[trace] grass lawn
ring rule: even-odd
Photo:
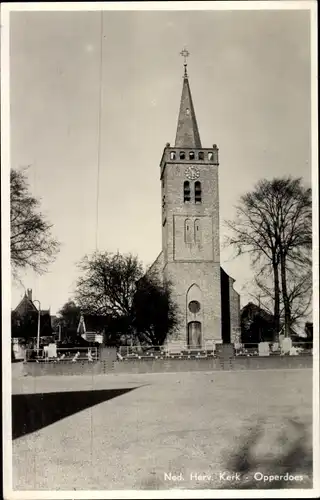
[[[13,490],[77,490],[201,488],[262,488],[311,487],[312,453],[312,369],[291,370],[164,374],[118,375],[87,377],[13,377],[14,436],[13,445]],[[273,475],[293,475],[302,477],[290,482],[284,478],[265,482],[254,479],[254,472]],[[225,471],[239,474],[228,481]]]

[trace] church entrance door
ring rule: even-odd
[[[187,339],[189,348],[201,348],[201,323],[198,321],[195,321],[188,323],[188,337]]]

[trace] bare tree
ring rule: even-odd
[[[278,241],[281,271],[281,277],[282,295],[284,307],[285,335],[289,335],[292,322],[291,312],[292,314],[291,306],[294,300],[301,296],[305,291],[304,283],[309,281],[304,280],[294,287],[295,292],[291,294],[292,298],[290,301],[290,295],[289,284],[290,274],[295,277],[301,274],[296,270],[307,269],[303,274],[307,277],[312,275],[308,272],[311,266],[312,232],[312,204],[311,189],[307,189],[302,186],[301,179],[283,179],[278,182],[276,186],[276,194],[279,198],[278,209],[279,214],[278,227],[279,234]]]
[[[143,276],[143,268],[137,257],[130,255],[123,256],[119,253],[114,254],[107,252],[95,252],[93,255],[84,257],[78,265],[79,269],[82,274],[78,280],[76,290],[76,297],[82,311],[91,314],[120,316],[127,315],[131,312],[133,298],[136,288],[136,284]]]
[[[287,298],[290,314],[290,325],[293,326],[306,319],[309,315],[312,303],[312,270],[307,268],[301,273],[296,273],[293,269],[289,269],[287,292]]]
[[[51,226],[39,210],[39,201],[30,194],[29,187],[25,173],[12,169],[10,173],[10,211],[11,233],[10,238],[12,270],[15,277],[19,275],[19,270],[24,270],[30,268],[40,274],[46,271],[49,263],[53,262],[59,249],[59,243],[53,237],[51,233]]]
[[[290,304],[289,280],[298,268],[300,273],[307,273],[311,264],[312,230],[311,189],[303,187],[301,180],[289,178],[263,180],[258,183],[253,191],[242,196],[239,204],[236,208],[236,220],[225,222],[231,231],[231,236],[227,238],[227,243],[235,247],[238,255],[246,252],[251,254],[253,267],[258,274],[265,273],[268,268],[272,278],[272,296],[274,307],[275,331],[279,331],[280,323],[280,302],[283,301],[284,312],[285,334],[289,335],[292,322],[292,300]]]
[[[120,333],[146,344],[162,344],[175,325],[176,309],[171,298],[171,290],[169,285],[156,281],[154,277],[145,274],[142,266],[137,257],[130,255],[113,254],[106,252],[97,252],[90,256],[85,256],[79,264],[81,274],[76,287],[76,298],[82,312],[93,315],[105,315],[107,328],[115,335]]]
[[[312,274],[311,269],[307,266],[303,269],[297,269],[287,268],[287,288],[288,302],[290,309],[290,327],[293,327],[307,318],[310,312],[312,301]],[[274,307],[274,294],[272,280],[267,271],[256,276],[254,280],[254,291],[249,294],[268,312],[272,314]],[[280,320],[284,325],[284,305],[281,292],[280,297]]]

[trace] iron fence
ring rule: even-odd
[[[120,361],[127,359],[164,359],[168,358],[187,359],[193,359],[217,357],[217,346],[222,344],[207,341],[203,347],[199,348],[190,347],[186,345],[160,346],[122,346],[118,348],[117,356]],[[262,356],[297,355],[312,355],[312,344],[301,342],[293,342],[289,349],[282,347],[279,343],[273,342],[253,343],[238,343],[234,345],[234,356]]]
[[[197,348],[179,344],[180,345],[158,346],[121,346],[118,350],[118,360],[131,359],[164,359],[171,358],[183,359],[215,357],[215,346],[211,340],[202,347]]]
[[[77,362],[82,361],[95,362],[99,360],[99,355],[98,348],[94,347],[85,347],[63,348],[58,347],[51,350],[46,348],[46,346],[38,350],[34,349],[26,349],[25,354],[25,361],[30,362]]]
[[[292,342],[288,347],[278,342],[262,342],[260,343],[239,343],[234,345],[235,351],[235,356],[252,356],[295,355],[312,355],[313,351],[313,347],[312,343],[308,342]]]
[[[120,361],[134,359],[190,359],[213,358],[218,357],[217,347],[222,345],[213,341],[207,341],[203,347],[196,348],[185,345],[178,344],[159,346],[122,346],[117,349],[117,359]],[[42,363],[53,362],[78,362],[82,361],[95,362],[99,360],[99,349],[96,347],[83,347],[63,348],[58,347],[51,349],[47,346],[38,349],[25,349],[25,361]],[[234,356],[270,356],[293,355],[313,355],[312,343],[302,342],[292,342],[289,349],[285,349],[279,343],[273,342],[264,342],[259,344],[245,343],[235,343],[233,351]]]

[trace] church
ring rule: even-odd
[[[157,273],[160,277],[171,281],[173,288],[173,298],[179,309],[179,327],[171,341],[184,347],[195,348],[204,348],[213,343],[233,343],[240,327],[240,296],[233,288],[234,280],[223,269],[220,264],[219,197],[219,151],[216,144],[208,148],[202,147],[197,121],[190,88],[186,59],[188,52],[184,50],[181,54],[185,57],[182,93],[174,147],[167,143],[164,149],[160,163],[161,200],[162,206],[162,251],[149,270]]]

